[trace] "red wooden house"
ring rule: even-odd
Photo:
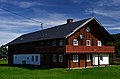
[[[111,36],[105,29],[98,21],[96,18],[92,17],[93,18],[90,18],[79,21],[74,22],[73,19],[68,19],[66,24],[65,24],[50,28],[35,32],[27,34],[22,35],[14,40],[7,44],[9,53],[8,61],[9,59],[9,64],[13,65],[14,64],[24,64],[37,65],[41,67],[63,67],[67,68],[82,67],[92,66],[99,65],[108,65],[109,63],[109,54],[113,54],[115,51],[115,47],[113,46],[107,46],[107,42],[109,42],[113,40]]]

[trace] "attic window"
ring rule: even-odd
[[[20,38],[20,40],[23,40],[23,38]]]

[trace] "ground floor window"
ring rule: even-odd
[[[100,55],[100,60],[103,61],[103,57],[104,56]]]
[[[86,57],[87,61],[90,61],[91,59],[90,54],[87,54]]]
[[[52,59],[53,57],[53,62],[57,62],[57,55],[55,54],[53,54]]]
[[[61,54],[59,54],[59,62],[63,62],[63,55]]]
[[[32,61],[34,61],[34,56],[32,56]]]
[[[36,56],[36,63],[38,60],[38,56]]]
[[[74,55],[73,56],[73,62],[78,62],[78,55],[76,54]]]

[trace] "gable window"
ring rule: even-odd
[[[57,55],[55,54],[54,53],[52,57],[53,61],[53,62],[57,62]]]
[[[90,61],[91,60],[90,55],[91,54],[88,54],[86,55],[87,59],[86,57],[87,61]]]
[[[63,62],[63,55],[61,53],[59,56],[59,62]]]
[[[63,46],[64,45],[64,41],[63,40],[59,40],[59,46]]]
[[[100,41],[98,41],[98,46],[102,46],[102,42]]]
[[[73,62],[78,62],[78,55],[76,54],[74,55],[73,56]]]
[[[56,41],[54,39],[53,43],[53,46],[56,46]]]
[[[73,44],[74,46],[78,46],[78,40],[77,39],[73,39]]]
[[[90,40],[86,40],[86,46],[90,46],[91,44],[90,45]]]

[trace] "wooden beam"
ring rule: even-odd
[[[99,52],[98,55],[98,67],[100,65],[99,56]]]
[[[85,69],[87,65],[86,60],[87,55],[85,53]]]

